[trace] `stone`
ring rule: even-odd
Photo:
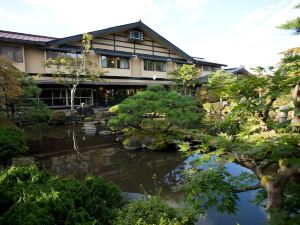
[[[99,134],[104,135],[111,135],[112,133],[112,131],[106,130],[102,130],[104,131],[100,131]]]
[[[35,163],[34,157],[17,157],[12,159],[12,164],[16,166],[24,166],[31,165]]]

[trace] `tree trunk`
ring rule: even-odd
[[[294,115],[292,121],[292,123],[300,123],[300,99],[298,99],[300,95],[300,78],[297,82],[292,94],[292,97],[295,109],[294,107]]]
[[[282,209],[283,205],[283,191],[282,186],[280,182],[273,181],[269,181],[267,185],[266,186],[267,193],[268,199],[268,204],[267,206],[269,210],[276,209]]]
[[[4,87],[2,87],[2,88],[4,95],[5,108],[7,115],[8,117],[9,115],[9,106],[8,97],[6,93],[6,91]]]
[[[10,103],[9,105],[10,107],[11,113],[11,117],[13,120],[15,112],[15,107],[14,103]]]
[[[71,111],[75,110],[74,109],[74,103],[75,93],[76,89],[74,89],[74,86],[71,90],[71,100],[70,98],[71,102]]]
[[[272,106],[276,99],[277,98],[272,97],[270,100],[270,101],[266,106],[266,108],[262,116],[264,117],[262,118],[263,122],[267,122],[267,121],[269,117],[269,113]]]
[[[75,103],[74,104],[75,98],[76,89],[78,84],[79,83],[75,84],[74,84],[71,90],[71,111],[74,111],[74,107]]]

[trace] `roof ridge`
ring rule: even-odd
[[[17,34],[31,36],[35,37],[48,38],[58,39],[60,38],[47,36],[42,35],[38,35],[26,33],[11,31],[4,30],[0,30],[0,32],[4,32],[12,34]]]

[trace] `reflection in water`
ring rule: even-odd
[[[194,157],[183,159],[180,153],[174,152],[129,151],[124,149],[118,144],[115,143],[115,137],[111,135],[102,135],[98,132],[106,128],[97,126],[92,135],[90,131],[87,135],[81,127],[77,126],[61,126],[59,127],[48,127],[41,133],[35,133],[34,130],[26,130],[29,140],[30,154],[38,159],[39,163],[49,170],[63,177],[67,177],[72,176],[80,179],[87,175],[103,176],[108,180],[112,181],[119,185],[123,191],[132,192],[141,192],[141,183],[147,192],[153,193],[156,187],[152,178],[154,174],[156,174],[158,185],[163,188],[163,195],[172,197],[174,199],[182,199],[181,193],[173,193],[170,188],[180,181],[182,171],[189,167],[189,163]],[[197,222],[197,224],[214,225],[221,224],[228,225],[235,224],[238,222],[242,225],[262,224],[265,220],[265,213],[259,207],[255,207],[249,202],[253,197],[255,191],[240,194],[239,211],[236,216],[228,215],[221,215],[214,210],[210,210],[206,218]],[[226,167],[233,173],[238,173],[246,169],[234,164],[230,164]]]

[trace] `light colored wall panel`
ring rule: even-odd
[[[46,60],[45,55],[45,51],[41,49],[28,46],[26,46],[25,48],[24,46],[25,63],[25,67],[26,73],[33,73],[37,74],[41,73],[45,73],[45,69],[43,65],[42,65],[45,60]]]

